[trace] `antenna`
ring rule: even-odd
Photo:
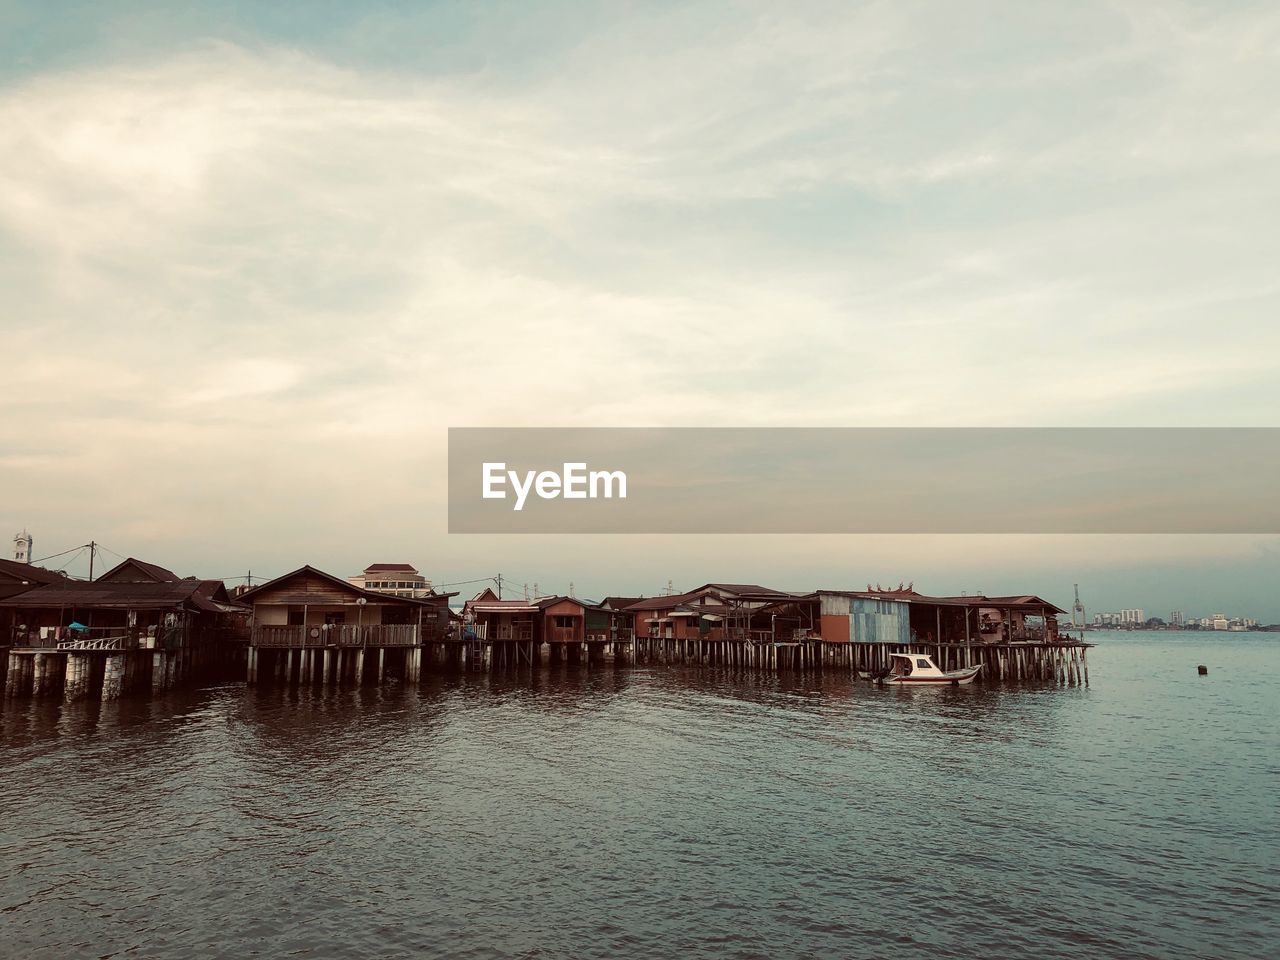
[[[573,580],[569,582],[568,594],[570,598],[575,598],[575,592]]]
[[[674,592],[673,587],[673,581],[669,578],[666,589],[666,595],[669,596],[673,595]]]

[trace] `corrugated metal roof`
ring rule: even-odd
[[[253,603],[252,597],[261,592],[279,585],[295,577],[306,574],[318,576],[357,596],[382,605],[430,605],[457,594],[435,594],[422,598],[399,597],[393,594],[364,589],[352,584],[347,580],[305,564],[304,566],[244,592],[237,598],[241,602]]]
[[[680,594],[661,597],[657,597],[641,600],[625,608],[629,612],[638,612],[652,610],[672,609],[691,598],[692,594]]]
[[[540,612],[540,608],[535,602],[520,600],[495,600],[469,603],[466,608],[472,612],[483,613],[504,613],[521,612],[536,613]]]
[[[121,579],[129,573],[130,568],[136,570],[144,579],[156,582],[173,582],[183,579],[174,572],[158,565],[130,557],[101,575],[95,582],[135,582]]]
[[[4,559],[0,559],[0,573],[6,574],[18,580],[26,581],[35,584],[44,584],[61,582],[68,579],[64,574],[31,564]]]
[[[151,582],[75,581],[69,580],[61,583],[45,585],[0,602],[0,606],[21,609],[48,609],[61,608],[134,610],[187,608],[209,612],[247,611],[247,609],[227,600],[222,581],[183,580],[174,582]]]

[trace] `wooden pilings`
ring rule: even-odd
[[[810,640],[771,643],[714,639],[642,637],[635,640],[634,658],[640,664],[708,664],[768,670],[801,671],[845,671],[861,676],[873,676],[891,668],[891,653],[917,652],[929,655],[942,670],[956,670],[982,664],[981,681],[1050,681],[1065,685],[1088,685],[1087,644],[1012,643],[1008,644],[967,643],[957,644],[827,642]]]

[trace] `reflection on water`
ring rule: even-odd
[[[842,678],[670,667],[624,670],[562,666],[516,677],[430,677],[420,686],[318,691],[221,686],[106,704],[7,703],[0,718],[0,851],[8,868],[0,885],[0,956],[229,956],[264,949],[273,955],[497,957],[844,956],[1264,956],[1277,938],[1275,871],[1280,840],[1276,811],[1278,648],[1256,638],[1149,640],[1111,636],[1091,655],[1093,684],[884,690]]]

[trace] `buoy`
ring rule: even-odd
[[[1204,676],[1208,674],[1208,670],[1206,665],[1200,664],[1202,665],[1198,665],[1197,670],[1199,675]]]

